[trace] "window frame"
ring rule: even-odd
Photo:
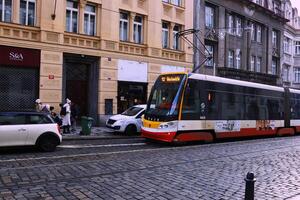
[[[300,67],[294,67],[294,83],[300,83]]]
[[[255,70],[255,68],[256,64],[255,66],[256,57],[253,55],[251,55],[250,62],[250,71],[254,72]]]
[[[271,74],[273,75],[277,75],[278,62],[277,58],[273,57],[272,59],[271,66]],[[274,64],[275,62],[275,66]]]
[[[137,15],[134,17],[133,24],[133,41],[138,44],[142,44],[143,42],[143,27],[144,17],[141,15]],[[141,22],[136,21],[136,17],[140,17],[141,18]],[[139,28],[139,26],[141,31],[140,33],[138,32]]]
[[[96,31],[97,17],[96,6],[91,4],[86,4],[84,12],[84,24],[85,24],[86,21],[85,20],[86,15],[88,15],[87,27],[87,31],[86,29],[85,25],[84,27],[84,30],[85,34],[89,35],[94,36],[96,35]],[[91,23],[91,19],[92,15],[94,18],[94,26],[93,24],[94,30],[92,34],[90,34]],[[93,7],[95,11],[96,12],[87,11],[86,9],[88,6]]]
[[[228,52],[228,62],[227,63],[229,68],[234,68],[234,50],[229,49]]]
[[[255,70],[256,72],[261,73],[261,69],[262,57],[258,56],[256,58],[256,63],[255,67],[256,65]]]
[[[35,26],[36,22],[36,8],[37,10],[36,5],[36,0],[20,0],[20,5],[19,16],[20,24],[27,26]],[[29,23],[29,3],[34,3],[34,12],[33,23],[32,25],[30,24]],[[25,24],[22,23],[21,16],[22,18],[21,11],[21,3],[22,1],[26,2],[25,18]]]
[[[214,45],[210,44],[205,44],[205,48],[206,48],[205,50],[209,56],[210,53],[212,57],[211,59],[206,61],[205,64],[206,66],[213,67],[214,65]]]
[[[79,10],[79,6],[78,2],[70,1],[72,0],[67,0],[66,13],[66,31],[72,33],[78,33],[79,27],[78,28]],[[76,32],[73,31],[74,27],[73,26],[73,13],[76,12]],[[68,2],[77,3],[77,8],[69,7],[68,6]],[[67,14],[68,10],[70,13],[70,20],[69,27],[67,27],[68,22],[67,24],[68,17],[67,19]]]
[[[169,45],[170,41],[169,36],[169,32],[170,24],[168,22],[164,22],[163,20],[162,25],[162,48],[169,48],[170,44]],[[164,24],[167,25],[167,28],[164,28],[163,24],[164,26]],[[165,40],[163,39],[166,39],[166,47],[164,44],[165,44],[164,42]],[[165,37],[166,35],[166,38]]]
[[[128,12],[121,11],[120,13],[119,28],[119,40],[122,41],[129,41],[129,14]],[[124,25],[125,23],[127,28],[126,31],[126,38],[123,38],[124,36],[125,31],[124,30],[125,25]],[[121,15],[121,14],[125,14],[127,17],[126,19],[122,18]]]
[[[210,28],[214,28],[215,26],[215,8],[211,6],[207,5],[205,5],[205,27]]]
[[[242,19],[240,17],[236,17],[235,21],[236,29],[236,35],[240,37],[242,36]]]
[[[0,0],[2,3],[2,9],[1,7],[2,13],[0,17],[0,21],[3,22],[11,22],[12,20],[12,14],[13,14],[12,12],[13,6],[13,2],[14,1],[10,0],[10,7],[9,20],[6,20],[5,16],[7,8],[6,10],[6,0]]]

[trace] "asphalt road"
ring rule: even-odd
[[[41,153],[32,148],[0,149],[0,199],[121,199],[156,199],[160,200],[169,199],[211,199],[215,200],[226,199],[244,199],[245,183],[244,179],[248,171],[253,171],[256,177],[255,190],[255,199],[289,199],[293,200],[300,199],[300,135],[295,137],[263,138],[250,140],[226,141],[209,144],[192,144],[180,146],[174,146],[158,143],[147,143],[142,138],[103,140],[82,140],[66,141],[58,147],[57,151],[50,153]]]

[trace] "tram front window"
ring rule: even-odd
[[[152,89],[148,102],[147,108],[145,114],[145,119],[156,121],[170,121],[178,119],[179,108],[179,104],[181,99],[181,95],[185,80],[186,75],[182,74],[175,74],[171,75],[163,75],[159,76]]]

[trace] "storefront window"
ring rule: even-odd
[[[23,25],[34,26],[35,22],[35,0],[21,0],[20,3],[20,23]]]
[[[12,6],[12,1],[10,0],[0,0],[0,21],[9,22],[11,22]]]

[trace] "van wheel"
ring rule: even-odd
[[[124,133],[127,135],[135,135],[137,133],[137,129],[135,125],[128,125],[125,130]]]
[[[55,150],[58,143],[57,144],[57,139],[54,137],[49,136],[45,136],[43,137],[42,137],[38,143],[38,147],[41,151],[48,152],[53,152]]]

